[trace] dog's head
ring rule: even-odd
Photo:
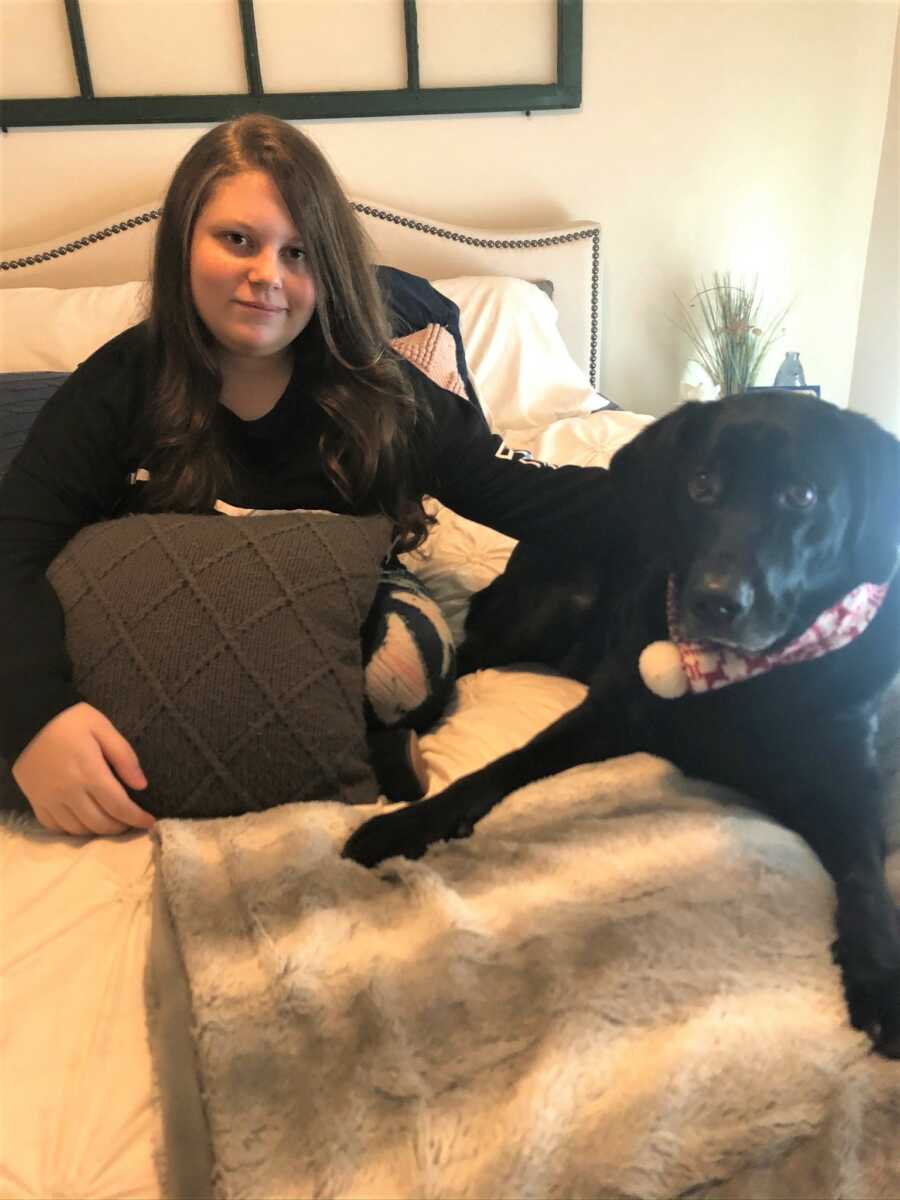
[[[796,637],[823,611],[861,582],[884,582],[895,570],[900,542],[900,442],[867,418],[836,408],[809,395],[772,390],[730,397],[709,404],[689,403],[652,425],[615,455],[610,470],[628,520],[636,522],[641,553],[676,580],[683,635],[691,640],[710,641],[757,653]]]

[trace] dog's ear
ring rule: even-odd
[[[677,504],[677,489],[681,486],[683,471],[694,465],[694,448],[699,446],[703,433],[718,413],[719,402],[690,401],[649,425],[616,452],[610,463],[610,477],[617,507],[638,534],[645,552],[655,545],[664,531],[672,528],[673,506]]]
[[[854,509],[851,525],[851,550],[854,560],[854,576],[861,581],[883,583],[894,571],[900,551],[900,441],[866,416],[844,410],[840,415],[851,465],[851,485]]]

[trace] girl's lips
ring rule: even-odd
[[[273,314],[283,313],[288,310],[283,307],[279,307],[269,306],[258,303],[237,300],[236,303],[251,310],[266,314]]]

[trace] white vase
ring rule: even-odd
[[[695,360],[688,360],[683,373],[679,390],[679,394],[681,401],[695,400],[708,401],[717,399],[720,394],[720,386],[714,383],[703,366]]]

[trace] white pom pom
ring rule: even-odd
[[[668,641],[657,641],[645,647],[639,658],[639,672],[644,683],[651,692],[664,699],[676,699],[684,695],[688,690],[688,680],[684,670],[679,649],[675,643]]]

